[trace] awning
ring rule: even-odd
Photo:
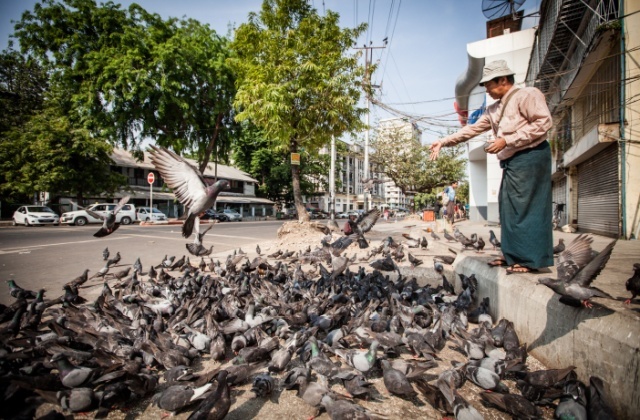
[[[217,203],[232,204],[255,204],[272,205],[275,203],[269,199],[252,196],[235,196],[224,195],[220,194],[217,199]],[[131,191],[121,191],[114,194],[114,198],[121,198],[127,195],[130,195],[131,199],[150,199],[150,192],[148,188],[142,189],[133,187]],[[175,200],[175,195],[170,192],[161,192],[154,190],[153,195],[153,200],[166,200],[171,201]]]

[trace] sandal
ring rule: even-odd
[[[506,260],[501,258],[497,258],[497,259],[487,263],[490,267],[496,267],[507,266],[507,264]]]
[[[506,269],[506,271],[507,275],[517,273],[533,273],[539,271],[536,269],[531,268],[518,264],[514,264]]]

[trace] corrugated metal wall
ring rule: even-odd
[[[578,166],[578,224],[580,232],[589,232],[618,238],[620,231],[619,179],[618,170],[618,145],[614,144]]]
[[[562,213],[560,217],[560,225],[558,226],[563,226],[567,224],[567,214],[568,210],[566,190],[567,182],[567,177],[563,177],[558,180],[553,182],[553,186],[552,191],[553,203],[559,203],[564,204],[564,208]],[[553,207],[555,211],[555,204]]]

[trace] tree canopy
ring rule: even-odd
[[[435,188],[445,185],[454,180],[461,180],[465,178],[467,160],[462,157],[463,150],[461,146],[457,146],[449,148],[443,148],[438,159],[434,161],[429,160],[429,147],[421,145],[413,138],[400,130],[385,130],[383,134],[379,132],[371,140],[371,148],[370,161],[383,167],[385,172],[405,194],[410,193],[429,193]]]
[[[29,195],[39,191],[69,192],[81,202],[84,195],[92,195],[109,194],[126,185],[126,176],[110,171],[112,147],[103,140],[94,138],[88,130],[74,127],[67,117],[60,114],[58,108],[50,107],[37,114],[21,127],[5,132],[0,143],[0,166],[5,178],[0,187],[2,194],[8,196]]]
[[[232,102],[235,95],[234,77],[227,64],[230,53],[227,39],[218,35],[213,29],[195,20],[162,19],[159,15],[148,13],[136,3],[125,9],[110,1],[99,5],[93,0],[44,0],[34,6],[34,10],[25,12],[14,28],[23,52],[40,61],[51,74],[51,83],[68,94],[60,105],[75,125],[80,125],[96,136],[124,148],[139,147],[142,141],[149,138],[178,152],[195,150],[202,169],[216,150],[226,155],[231,139],[238,129],[234,119]]]
[[[357,56],[347,53],[359,34],[365,29],[364,25],[351,29],[340,29],[337,13],[328,10],[323,17],[304,0],[264,0],[260,13],[251,13],[247,23],[241,25],[236,31],[232,47],[236,56],[229,60],[238,75],[235,105],[238,110],[237,121],[250,120],[259,128],[272,147],[287,153],[307,152],[312,156],[334,136],[360,129],[362,125],[360,118],[366,110],[357,106],[360,95],[360,81],[364,70],[357,64]],[[300,180],[300,168],[296,165],[291,165],[291,177],[294,200],[300,220],[310,220],[302,202]]]

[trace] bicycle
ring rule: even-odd
[[[553,202],[555,205],[553,213],[552,224],[554,230],[559,228],[560,226],[561,218],[562,214],[564,211],[565,203],[559,203]]]

